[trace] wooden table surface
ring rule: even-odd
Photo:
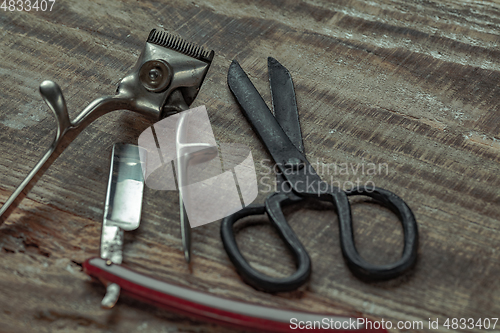
[[[55,121],[38,93],[38,85],[47,78],[61,85],[72,119],[94,98],[114,93],[117,82],[133,67],[152,28],[163,29],[215,51],[214,62],[193,106],[206,105],[217,143],[242,143],[251,148],[259,181],[259,203],[268,195],[269,155],[241,113],[225,82],[230,61],[237,58],[267,102],[271,103],[267,75],[267,56],[276,57],[293,75],[307,156],[328,181],[372,183],[397,193],[408,203],[417,218],[420,235],[419,259],[415,268],[405,277],[386,282],[365,283],[352,276],[341,256],[336,214],[331,209],[314,205],[290,211],[287,218],[312,257],[313,273],[307,285],[295,292],[272,295],[256,291],[241,281],[223,249],[219,234],[220,221],[193,229],[193,261],[190,269],[185,263],[181,249],[177,193],[146,189],[141,228],[126,235],[125,264],[156,277],[215,295],[262,304],[304,310],[366,316],[375,320],[422,321],[425,328],[400,331],[448,331],[442,325],[447,318],[500,318],[500,16],[500,3],[460,0],[443,2],[393,0],[291,1],[209,0],[205,1],[57,0],[50,11],[0,11],[0,157],[0,202],[4,202],[47,149],[55,133]],[[69,146],[0,229],[0,332],[228,332],[232,330],[182,317],[123,296],[113,311],[99,308],[104,288],[83,274],[81,264],[88,257],[97,256],[111,149],[115,142],[137,143],[138,135],[152,124],[151,120],[125,110],[100,117]],[[356,243],[363,257],[375,263],[388,263],[398,258],[402,249],[402,230],[396,217],[380,207],[359,201],[353,204]],[[261,219],[245,222],[238,234],[238,243],[254,266],[271,275],[283,276],[293,271],[294,263],[274,230]],[[429,329],[428,320],[439,319],[440,329]],[[352,170],[351,165],[365,166],[365,172]],[[485,331],[458,328],[451,331]]]

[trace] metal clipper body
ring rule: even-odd
[[[152,29],[145,46],[136,64],[130,73],[120,81],[115,95],[99,98],[90,103],[73,121],[69,119],[65,99],[58,85],[52,81],[43,81],[40,86],[40,94],[56,117],[57,127],[54,140],[45,154],[5,203],[0,210],[0,226],[21,201],[55,160],[77,136],[84,129],[98,117],[115,110],[128,110],[146,115],[156,120],[187,109],[197,95],[210,66],[214,54],[172,35]]]
[[[186,110],[196,97],[214,56],[214,51],[209,52],[168,34],[159,32],[154,29],[150,34],[147,42],[136,64],[131,73],[121,80],[117,89],[117,95],[130,100],[136,110],[144,114],[160,119],[181,111]]]

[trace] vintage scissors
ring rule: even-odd
[[[268,292],[291,291],[305,283],[311,274],[311,260],[304,247],[288,223],[282,211],[282,206],[297,202],[307,197],[314,198],[332,203],[338,215],[340,234],[340,243],[344,259],[354,275],[365,280],[386,280],[399,276],[413,266],[417,259],[418,241],[418,231],[415,217],[406,203],[399,197],[390,191],[376,187],[362,187],[344,191],[323,181],[305,157],[292,78],[288,70],[273,58],[268,58],[268,65],[274,116],[237,61],[233,60],[228,73],[228,84],[244,114],[264,144],[276,163],[278,191],[267,197],[264,204],[255,206],[251,205],[224,219],[221,225],[221,236],[226,252],[245,282],[257,289]],[[370,197],[376,202],[394,212],[402,223],[404,236],[404,249],[401,257],[397,262],[378,266],[366,262],[357,251],[354,240],[351,212],[348,196],[362,195]],[[277,230],[296,260],[297,270],[291,275],[284,278],[270,277],[252,268],[241,253],[236,242],[232,226],[243,217],[264,214],[268,215],[270,222]]]

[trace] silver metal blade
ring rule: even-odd
[[[116,144],[113,148],[110,174],[108,184],[105,206],[101,238],[101,248],[100,250],[101,258],[108,259],[117,264],[121,263],[122,259],[123,230],[133,230],[139,227],[141,214],[144,184],[141,163],[138,146],[126,144]]]
[[[113,148],[110,174],[108,184],[101,235],[100,254],[101,258],[106,259],[108,263],[121,264],[123,259],[123,244],[124,230],[133,230],[139,227],[141,214],[144,184],[140,156],[140,147],[134,145],[124,144],[115,144]],[[113,307],[116,303],[120,294],[120,285],[113,283],[107,285],[106,293],[101,303],[101,306],[108,309]]]
[[[304,147],[300,125],[296,100],[295,92],[291,76],[288,70],[275,59],[269,56],[268,61],[268,67],[272,101],[273,102],[274,116],[289,138],[296,148],[302,153],[304,153]]]
[[[178,121],[176,137],[176,154],[178,158],[177,179],[178,180],[179,194],[180,223],[182,244],[185,260],[189,265],[191,258],[191,229],[182,194],[181,186],[187,185],[187,158],[183,152],[183,143],[186,142],[187,136],[187,112],[182,112]]]
[[[189,265],[191,258],[191,229],[188,217],[182,196],[181,190],[179,192],[180,214],[181,236],[183,248],[185,260]]]
[[[117,226],[127,231],[134,230],[139,227],[141,214],[144,182],[139,151],[140,147],[128,144],[115,144],[113,150],[112,164],[107,193],[104,218],[108,225],[112,225]]]

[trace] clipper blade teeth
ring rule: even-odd
[[[150,32],[147,42],[152,43],[161,46],[166,47],[200,60],[211,63],[214,56],[214,51],[207,51],[200,47],[186,41],[179,37],[177,37],[165,32],[161,32],[154,29]]]

